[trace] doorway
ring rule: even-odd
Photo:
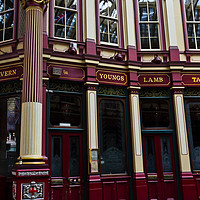
[[[152,200],[157,200],[155,199],[164,200],[173,200],[178,199],[177,194],[177,183],[175,169],[175,163],[173,151],[173,145],[172,134],[144,134],[143,137],[143,143],[144,161],[145,173],[147,178],[148,190],[149,199]]]
[[[65,200],[63,199],[72,200],[81,200],[82,198],[82,160],[82,135],[78,133],[50,133],[49,156],[51,171],[51,192],[52,190],[51,197],[52,199],[56,199]]]

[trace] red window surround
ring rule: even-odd
[[[83,22],[82,13],[82,2],[81,0],[77,0],[77,26],[76,24],[77,32],[77,38],[76,40],[80,42],[84,41],[83,40],[83,28],[82,23],[83,25],[82,20]],[[50,3],[50,37],[53,38],[54,38],[54,17],[55,19],[54,13],[54,9],[55,1],[57,0],[51,0]],[[63,39],[64,38],[59,37],[61,38],[56,37],[59,39]],[[69,39],[64,39],[66,40],[71,40]]]

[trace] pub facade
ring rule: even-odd
[[[199,134],[200,124],[200,59],[199,48],[200,4],[199,0],[88,0],[20,0],[3,0],[0,4],[0,193],[2,199],[25,200],[29,199],[84,200],[152,200],[159,199],[178,200],[199,199],[200,193],[200,138]]]

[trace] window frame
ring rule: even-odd
[[[198,50],[198,48],[193,49],[195,48],[190,48],[189,45],[189,38],[188,33],[187,24],[192,24],[194,28],[195,23],[196,24],[200,24],[200,20],[198,21],[187,21],[186,11],[185,6],[185,0],[181,0],[182,17],[183,23],[183,27],[185,42],[185,47],[186,51],[196,51],[196,52],[200,51],[200,47]],[[196,38],[195,36],[194,40],[195,38],[195,46],[197,47]],[[196,35],[195,29],[193,29],[194,31],[194,35]],[[194,12],[192,13],[194,14]],[[194,15],[192,16],[194,17]]]
[[[113,43],[105,42],[100,40],[100,15],[99,4],[99,0],[96,0],[96,21],[97,25],[96,26],[97,40],[97,44],[100,45],[105,45],[117,47],[122,48],[124,48],[124,36],[123,29],[122,6],[122,0],[116,0],[117,17],[118,25],[117,29],[118,33],[117,35],[118,41],[117,43]],[[105,16],[103,16],[107,19],[112,19],[112,18]]]
[[[3,39],[4,40],[0,41],[0,44],[5,43],[9,43],[11,41],[16,40],[16,35],[17,37],[16,31],[17,27],[16,26],[17,22],[16,24],[17,20],[17,16],[16,12],[17,14],[16,10],[18,7],[17,0],[13,0],[13,8],[11,9],[5,10],[0,12],[1,15],[1,13],[5,16],[5,14],[12,11],[13,13],[13,27],[12,38],[7,40],[4,39],[5,35],[5,24],[7,23],[4,23],[3,32]],[[4,4],[5,6],[5,1],[7,0],[4,0]],[[5,21],[5,17],[4,18]]]
[[[50,29],[49,27],[50,33],[50,37],[55,39],[68,41],[71,42],[82,42],[83,40],[83,27],[82,23],[83,21],[82,10],[82,2],[81,0],[77,0],[77,7],[76,11],[72,9],[67,9],[69,8],[63,7],[55,6],[55,0],[51,0],[50,3],[50,17],[49,15],[50,21]],[[54,33],[55,33],[55,24],[54,22],[55,18],[54,13],[55,15],[54,9],[55,11],[56,7],[59,9],[63,9],[64,11],[69,10],[70,10],[77,13],[76,22],[76,39],[71,39],[66,38],[66,30],[65,33],[65,37],[56,37]],[[64,25],[65,27],[66,29],[66,25]]]
[[[139,16],[139,4],[138,0],[135,0],[134,3],[135,18],[136,36],[137,50],[140,51],[166,51],[166,46],[165,31],[164,24],[163,9],[162,1],[160,0],[156,0],[157,14],[157,18],[158,18],[157,22],[158,26],[158,32],[159,48],[157,49],[151,49],[153,48],[146,49],[142,49],[141,46],[141,42],[140,25],[142,23],[149,24],[156,23],[153,21],[140,21]],[[151,43],[150,39],[149,42],[150,43]],[[149,34],[150,36],[150,31]]]

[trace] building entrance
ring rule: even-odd
[[[175,166],[173,150],[172,135],[170,134],[155,134],[157,135],[150,134],[146,134],[144,135],[143,136],[143,143],[144,161],[145,171],[147,179],[148,187],[148,193],[149,199],[155,199],[164,200],[168,199],[173,200],[177,199],[177,183],[176,179]]]
[[[82,198],[82,160],[82,138],[81,134],[71,133],[50,133],[49,155],[51,171],[51,195],[52,199],[58,199],[62,200],[66,199],[71,200],[81,200]]]

